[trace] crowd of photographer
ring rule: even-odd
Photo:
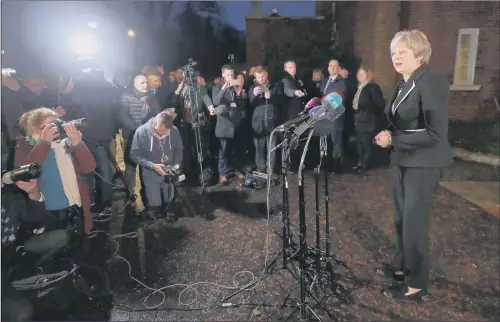
[[[210,87],[194,68],[194,63],[166,75],[162,67],[147,67],[133,78],[133,85],[120,88],[91,73],[73,78],[60,76],[56,85],[49,86],[39,77],[32,77],[22,80],[9,76],[2,76],[2,255],[6,271],[12,261],[6,258],[19,256],[19,248],[37,254],[42,261],[63,252],[74,254],[76,250],[85,250],[87,235],[91,230],[93,215],[109,212],[112,203],[114,174],[120,171],[115,161],[117,136],[121,136],[125,169],[123,178],[126,187],[133,194],[139,166],[142,185],[141,196],[146,208],[141,218],[152,220],[163,218],[170,222],[176,219],[168,209],[175,197],[175,182],[180,180],[181,168],[190,182],[197,183],[205,170],[196,166],[200,160],[213,160],[217,168],[219,185],[227,185],[233,175],[239,180],[244,180],[251,168],[262,174],[267,174],[267,154],[269,133],[280,124],[296,118],[309,98],[336,89],[347,92],[345,81],[339,74],[336,81],[322,80],[317,93],[297,78],[295,62],[289,61],[284,64],[285,77],[272,83],[265,67],[259,66],[237,73],[230,64],[222,66],[220,78],[214,80]],[[28,304],[27,308],[1,313],[18,320],[26,319],[18,312],[31,312]],[[24,173],[13,180],[4,171],[12,170]],[[292,157],[292,171],[298,170],[298,154]],[[12,289],[6,289],[5,297],[13,299],[18,297]],[[336,132],[331,134],[334,144],[342,144]],[[3,182],[14,183],[21,191],[13,187],[3,188]],[[275,154],[271,154],[270,164],[274,168],[276,161]],[[341,148],[335,158],[342,159]],[[272,182],[278,182],[275,174]],[[38,167],[38,171],[27,171]],[[276,139],[270,145],[278,144]],[[336,131],[343,128],[340,124]]]

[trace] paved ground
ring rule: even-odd
[[[321,303],[340,320],[459,320],[464,321],[499,320],[500,267],[499,220],[456,194],[440,186],[431,211],[431,286],[429,300],[420,304],[400,304],[389,301],[380,294],[385,283],[373,274],[374,270],[389,259],[393,250],[392,217],[392,203],[390,198],[387,169],[380,168],[371,171],[366,177],[349,174],[336,177],[330,174],[330,218],[333,250],[337,257],[346,263],[347,269],[339,269],[339,282],[352,296],[354,304],[345,304],[336,296],[318,293]],[[185,211],[175,210],[180,217],[175,224],[157,224],[144,229],[144,244],[134,239],[121,239],[120,255],[132,262],[132,274],[152,288],[157,288],[176,283],[212,282],[225,286],[243,285],[251,279],[248,273],[236,274],[246,270],[258,277],[263,270],[265,257],[264,244],[266,236],[265,192],[242,189],[235,184],[216,190],[203,199],[193,198],[190,204],[196,214],[193,218]],[[220,308],[220,300],[233,291],[212,285],[196,285],[197,297],[192,305],[182,306],[178,301],[182,286],[165,290],[166,300],[156,311],[144,310],[143,299],[152,292],[129,278],[127,265],[118,258],[105,262],[112,254],[115,246],[102,236],[93,240],[91,261],[106,269],[110,276],[113,293],[112,305],[104,301],[90,306],[86,301],[73,308],[72,314],[51,318],[63,320],[223,320],[276,319],[290,311],[278,309],[286,295],[298,286],[289,273],[283,271],[261,281],[253,290],[245,292],[231,299],[231,303],[262,304],[256,311],[250,304],[234,308]],[[498,180],[498,169],[465,162],[456,162],[446,173],[443,180]],[[314,186],[310,170],[306,176],[305,186],[308,238],[311,243],[314,239]],[[123,223],[123,233],[137,231],[138,225],[130,210],[125,216],[117,214],[111,223],[100,223],[98,228],[113,232]],[[297,231],[298,215],[298,200],[296,182],[290,184],[293,228]],[[269,238],[268,262],[277,255],[280,240],[272,233]],[[281,202],[281,193],[278,187],[273,189],[270,197],[273,207]],[[194,291],[188,289],[180,300],[187,303],[195,298]],[[270,222],[271,228],[279,228],[279,217],[272,214]],[[154,295],[148,305],[154,306],[162,297]],[[324,312],[312,303],[314,310],[324,318],[328,319]],[[141,252],[141,244],[145,245],[145,253]]]

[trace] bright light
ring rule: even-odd
[[[129,37],[133,38],[137,35],[136,34],[134,30],[129,30],[127,34],[128,34]]]
[[[82,69],[82,72],[86,73],[90,73],[91,72],[91,68],[84,68],[86,69]]]
[[[94,29],[96,29],[98,27],[98,23],[95,21],[92,21],[88,22],[88,27]]]
[[[97,41],[91,34],[85,33],[79,33],[70,38],[69,43],[71,50],[76,54],[81,57],[82,56],[86,57],[91,56],[95,56],[98,52],[98,45]]]

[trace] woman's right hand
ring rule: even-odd
[[[53,124],[49,123],[43,129],[41,133],[41,139],[48,142],[52,142],[57,136],[58,135],[58,131],[56,127]]]

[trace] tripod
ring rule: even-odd
[[[191,113],[192,127],[194,132],[196,151],[197,155],[197,159],[200,169],[200,180],[202,187],[202,194],[205,190],[205,179],[203,173],[203,146],[201,133],[200,128],[202,121],[200,117],[199,105],[197,89],[196,76],[193,68],[198,64],[191,59],[189,59],[189,63],[184,67],[184,77],[187,86],[186,91],[186,102],[191,108]]]
[[[328,179],[328,173],[324,171],[325,215],[325,251],[321,251],[320,242],[320,215],[321,217],[319,198],[319,181],[323,157],[327,156],[327,136],[320,136],[320,160],[318,166],[314,169],[315,187],[315,210],[316,248],[311,250],[315,255],[315,275],[312,283],[309,289],[312,292],[322,281],[322,276],[327,281],[329,280],[332,284],[332,290],[336,290],[339,285],[335,284],[334,270],[340,266],[346,266],[343,262],[339,261],[330,255],[330,246],[331,238],[329,220],[329,202]],[[323,272],[321,264],[322,261],[326,262],[326,272]]]

